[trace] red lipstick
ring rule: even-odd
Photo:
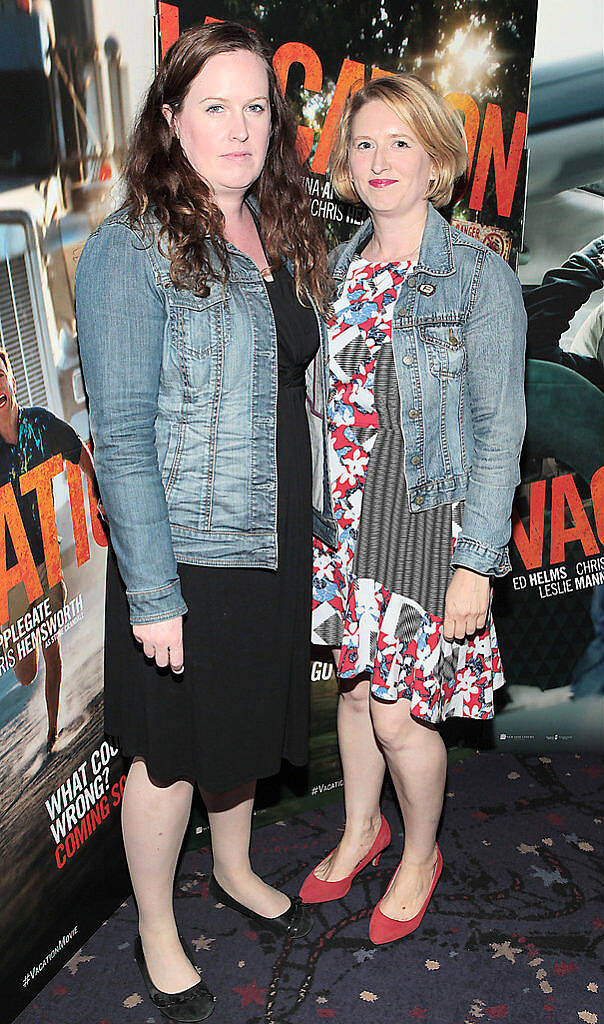
[[[377,178],[375,179],[370,179],[368,184],[372,187],[377,188],[383,188],[395,183],[396,183],[396,179]]]

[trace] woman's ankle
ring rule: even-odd
[[[344,836],[348,842],[359,844],[360,843],[366,843],[369,839],[372,843],[378,834],[381,824],[381,813],[379,810],[373,814],[366,817],[353,819],[347,817],[344,830]]]
[[[234,895],[238,890],[240,891],[252,884],[259,878],[253,870],[250,865],[241,865],[235,867],[227,864],[214,862],[212,872],[215,879],[222,888],[227,892]]]
[[[176,923],[174,919],[162,921],[150,920],[145,920],[139,916],[139,922],[138,929],[143,945],[150,944],[163,943],[177,941],[180,945],[180,940]]]

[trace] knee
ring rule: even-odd
[[[341,690],[339,697],[343,709],[348,712],[367,715],[369,714],[369,685],[367,681],[362,681],[357,683],[354,687],[348,690]]]
[[[415,724],[406,710],[402,707],[400,700],[391,705],[381,704],[371,701],[371,708],[372,723],[377,740],[386,753],[393,753],[404,749],[410,742]]]
[[[37,674],[37,670],[35,671],[28,671],[27,673],[17,677],[20,684],[25,687],[30,685],[35,679]]]
[[[18,682],[23,686],[29,686],[36,678],[38,670],[37,658],[35,659],[28,658],[26,662],[22,662],[13,669]]]

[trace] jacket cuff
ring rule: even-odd
[[[180,579],[161,587],[143,591],[126,591],[130,610],[130,625],[153,623],[165,620],[185,614],[188,610],[181,593]]]
[[[451,564],[454,568],[459,567],[467,568],[486,576],[500,577],[511,571],[511,564],[507,548],[500,550],[489,549],[474,539],[461,536],[455,543]]]

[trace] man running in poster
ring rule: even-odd
[[[42,407],[19,407],[16,397],[16,385],[7,353],[0,347],[0,486],[11,483],[42,590],[41,596],[30,602],[23,579],[8,591],[8,618],[1,629],[5,630],[43,602],[49,602],[45,608],[53,614],[65,606],[66,588],[63,579],[49,586],[42,531],[36,489],[21,493],[20,477],[57,454],[79,466],[90,480],[94,497],[99,498],[92,460],[86,447],[72,427]],[[45,668],[45,695],[48,719],[47,752],[51,751],[56,741],[59,700],[62,676],[61,640],[56,636],[51,641],[41,645]],[[33,682],[38,672],[38,645],[19,659],[13,639],[5,646],[4,638],[2,651],[20,684],[26,686]],[[16,563],[17,558],[10,531],[5,524],[4,552],[7,570]]]

